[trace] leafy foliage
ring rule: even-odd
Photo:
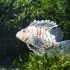
[[[22,28],[24,28],[30,24],[30,21],[31,23],[34,19],[38,20],[42,20],[49,19],[54,21],[60,26],[64,33],[64,39],[70,39],[70,11],[69,7],[70,9],[70,4],[69,0],[0,0],[0,37],[11,37],[10,33],[11,35],[12,33],[12,37],[16,35],[15,34],[17,31],[18,30]],[[22,50],[19,55],[19,51],[18,53],[18,57],[16,57],[11,65],[11,67],[9,67],[9,69],[12,68],[24,69],[25,67],[25,70],[65,70],[63,69],[68,70],[70,69],[69,67],[70,65],[70,59],[66,57],[62,57],[60,56],[57,58],[48,58],[46,57],[48,56],[44,55],[41,57],[39,57],[34,54],[30,53],[29,57],[29,61],[27,58],[28,58],[27,53],[26,55],[22,53],[24,52]],[[25,44],[24,47],[26,47]],[[17,44],[16,41],[15,43]],[[5,49],[4,47],[3,49]],[[27,50],[26,52],[28,52]],[[15,38],[14,39],[15,41]],[[4,57],[4,54],[3,55]]]
[[[31,53],[30,55],[30,59],[29,60],[27,64],[26,62],[26,70],[65,70],[65,69],[69,70],[70,69],[69,65],[70,67],[70,58],[68,57],[63,57],[61,56],[52,58],[48,58],[46,54],[40,57],[36,56],[36,55]]]

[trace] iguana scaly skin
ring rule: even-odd
[[[38,19],[38,21],[34,20],[35,21],[31,22],[31,24],[27,27],[25,29],[21,29],[20,31],[16,33],[16,37],[27,44],[28,48],[38,55],[42,55],[42,54],[46,53],[46,49],[49,48],[50,48],[51,51],[51,48],[56,48],[58,52],[58,49],[61,50],[61,47],[64,46],[64,47],[70,46],[70,40],[66,41],[68,40],[64,41],[60,41],[63,39],[63,33],[61,29],[59,28],[55,22],[48,20],[43,20],[39,21]],[[63,49],[65,50],[67,48]]]

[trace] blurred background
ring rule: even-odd
[[[32,54],[32,56],[31,55],[29,55],[31,51],[27,48],[26,44],[20,41],[15,37],[16,33],[18,31],[23,28],[27,27],[35,19],[37,20],[46,20],[47,19],[51,20],[51,21],[55,21],[59,26],[61,28],[64,34],[64,39],[63,40],[67,39],[68,40],[70,39],[70,1],[69,0],[0,0],[0,67],[2,69],[2,68],[5,68],[5,69],[12,69],[13,68],[14,69],[18,68],[18,69],[21,69],[21,70],[27,70],[25,68],[27,68],[26,66],[31,67],[25,63],[28,63],[29,62],[29,58],[31,58],[31,61],[33,57],[35,59],[36,58],[36,60],[34,60],[34,62],[37,61],[39,58],[41,60],[45,58],[40,58],[33,54]],[[41,67],[40,67],[41,69],[40,70],[49,70],[50,68],[47,69],[45,67],[43,67],[43,65],[41,65],[41,63],[39,64],[39,63],[33,65],[37,65],[38,64],[38,65],[41,65]],[[35,68],[34,69],[28,68],[28,70],[38,70],[36,69],[37,67],[35,66]],[[44,62],[42,62],[42,64],[45,64],[46,65],[45,61]],[[50,65],[48,64],[49,66],[48,67],[51,67],[52,65]],[[44,69],[41,68],[42,66]],[[46,57],[46,56],[43,56],[43,57]],[[57,70],[57,69],[54,69],[54,70]],[[68,66],[67,68],[70,67]],[[52,64],[54,63],[52,62]],[[53,70],[52,68],[51,70]],[[38,66],[39,69],[39,66]],[[32,57],[32,56],[34,56]],[[46,60],[46,58],[45,59]],[[25,65],[27,65],[25,66]],[[51,60],[52,61],[52,60]],[[55,62],[55,61],[54,61]],[[31,64],[30,64],[31,65]],[[69,68],[70,69],[70,68]]]

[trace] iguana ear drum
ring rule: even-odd
[[[51,47],[54,48],[52,47],[54,44],[55,48],[59,49],[57,48],[63,46],[68,46],[66,45],[64,45],[67,43],[69,46],[70,41],[59,42],[63,39],[63,32],[62,31],[55,22],[48,20],[43,20],[39,21],[38,19],[38,21],[34,20],[35,21],[31,22],[31,24],[27,27],[26,28],[19,31],[19,33],[18,31],[16,35],[18,39],[19,39],[27,44],[28,48],[34,52],[34,53],[38,55],[41,55],[47,52],[45,50],[48,48],[50,48],[51,51]],[[66,43],[64,44],[62,43]]]

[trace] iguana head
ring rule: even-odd
[[[25,29],[23,29],[21,30],[16,33],[16,37],[20,40],[26,43],[26,42],[28,38],[28,34]]]

